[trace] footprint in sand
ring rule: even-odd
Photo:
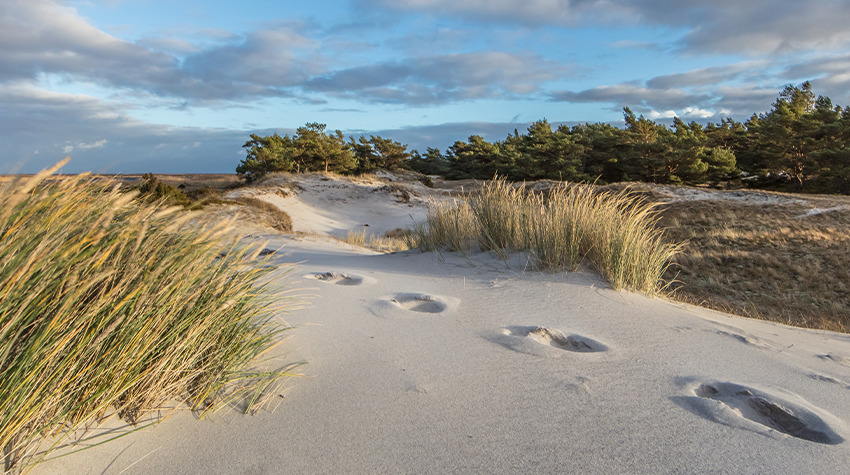
[[[324,273],[319,273],[309,274],[304,277],[315,279],[328,284],[351,286],[360,285],[364,283],[364,278],[353,274],[347,274],[331,272],[326,272]]]
[[[390,300],[391,303],[406,310],[423,313],[440,313],[447,309],[447,304],[438,297],[426,294],[416,293],[400,293]]]
[[[601,352],[609,350],[607,346],[595,340],[575,334],[567,335],[557,329],[537,326],[511,326],[502,328],[501,333],[494,341],[515,351],[541,356],[553,357],[557,355],[547,351],[546,347],[573,352]]]
[[[833,377],[825,375],[814,373],[809,373],[809,377],[815,380],[845,386],[850,390],[850,384],[848,384],[843,381]]]
[[[833,354],[828,354],[824,355],[819,355],[819,358],[835,362],[841,365],[845,366],[850,367],[850,359],[839,355]]]
[[[715,333],[735,339],[745,344],[759,348],[766,349],[773,349],[773,347],[768,340],[763,339],[755,336],[741,333],[730,332],[719,330]]]
[[[696,388],[695,392],[698,397],[717,401],[720,405],[709,409],[711,414],[706,414],[710,419],[733,426],[741,426],[740,422],[734,418],[743,418],[770,429],[801,439],[818,443],[834,445],[842,442],[843,438],[837,435],[822,418],[802,405],[783,400],[755,389],[732,383],[718,382],[719,383],[703,384]]]

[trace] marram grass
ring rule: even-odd
[[[412,231],[415,246],[423,250],[433,250],[444,247],[454,251],[467,252],[477,244],[479,249],[504,255],[505,251],[529,251],[540,267],[566,267],[574,269],[583,262],[592,267],[615,288],[624,288],[655,296],[667,287],[661,278],[679,247],[665,242],[662,234],[654,225],[657,219],[652,205],[634,201],[627,192],[615,193],[596,193],[590,185],[559,186],[551,190],[548,196],[532,193],[497,179],[471,194],[466,201],[436,202],[432,204],[425,223],[418,224]]]
[[[84,176],[45,180],[56,168],[0,188],[0,439],[6,472],[38,461],[28,460],[44,437],[55,437],[92,423],[115,410],[124,421],[135,422],[145,413],[173,399],[184,401],[202,416],[236,400],[244,400],[246,412],[256,409],[264,389],[292,369],[292,365],[273,371],[248,371],[253,359],[275,346],[280,332],[288,328],[272,321],[274,312],[293,303],[285,300],[275,308],[267,297],[267,271],[250,263],[262,248],[246,250],[237,246],[226,225],[203,228],[188,225],[189,213],[134,203],[132,194],[121,194],[117,188],[98,185]]]

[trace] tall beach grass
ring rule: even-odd
[[[444,247],[454,251],[468,252],[476,246],[483,251],[494,251],[502,255],[507,251],[529,251],[539,267],[567,267],[573,269],[585,262],[598,272],[615,288],[622,288],[655,295],[667,286],[661,278],[679,247],[665,242],[662,233],[654,225],[657,218],[652,205],[633,200],[626,191],[618,193],[596,193],[590,185],[562,185],[551,189],[547,195],[530,192],[521,187],[513,187],[500,178],[486,184],[463,201],[432,203],[426,221],[413,228],[414,244],[422,250],[433,250]]]
[[[269,371],[249,370],[255,358],[277,345],[279,333],[289,328],[273,321],[274,312],[292,304],[291,300],[276,304],[266,297],[270,283],[265,269],[250,263],[263,247],[248,249],[238,246],[226,224],[200,228],[188,225],[192,216],[177,209],[135,203],[133,197],[82,176],[44,180],[65,162],[32,178],[0,187],[0,439],[6,472],[39,461],[29,459],[45,437],[59,437],[114,412],[127,422],[136,423],[145,413],[171,400],[184,401],[201,416],[239,399],[247,412],[255,409],[267,387],[293,368],[289,365]],[[49,450],[39,452],[42,459]]]

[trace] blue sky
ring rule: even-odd
[[[553,123],[608,122],[621,126],[623,106],[662,122],[676,116],[704,123],[726,117],[744,120],[754,112],[766,111],[784,85],[811,80],[815,91],[842,105],[850,104],[850,31],[845,24],[850,15],[849,1],[731,0],[700,1],[686,0],[366,0],[307,2],[296,1],[100,0],[1,0],[0,15],[0,173],[37,171],[69,154],[74,158],[64,171],[195,173],[232,172],[245,153],[240,149],[250,133],[290,133],[307,122],[322,122],[349,135],[379,134],[423,151],[427,146],[444,148],[475,133],[493,141],[544,117]]]

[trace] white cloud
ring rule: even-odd
[[[652,110],[647,113],[647,117],[651,119],[668,118],[672,118],[677,116],[676,112],[672,110],[661,112],[656,111]]]
[[[63,146],[62,151],[66,154],[70,153],[75,150],[82,150],[80,151],[102,148],[106,145],[107,141],[106,138],[98,141],[89,143],[79,142],[74,145],[67,145]]]
[[[693,107],[688,107],[683,110],[682,117],[693,118],[699,118],[703,119],[713,117],[715,113],[707,110]]]
[[[287,26],[266,25],[271,29],[248,32],[241,42],[232,40],[229,44],[215,44],[203,50],[187,41],[167,38],[145,39],[135,43],[119,39],[92,26],[73,9],[56,0],[4,0],[0,5],[0,82],[28,80],[34,82],[43,74],[52,74],[73,80],[89,82],[108,87],[118,87],[168,97],[179,97],[194,101],[216,101],[273,96],[291,96],[292,92],[286,90],[315,74],[324,72],[323,60],[318,56],[318,43],[299,34]],[[182,63],[175,55],[185,57]]]
[[[81,143],[77,144],[76,148],[80,150],[87,150],[91,149],[102,148],[106,145],[107,141],[106,138],[98,141],[90,143]]]

